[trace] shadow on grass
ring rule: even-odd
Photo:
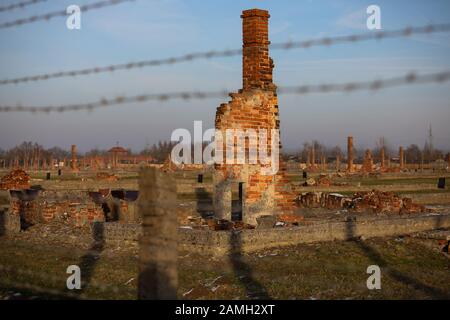
[[[231,231],[230,242],[230,251],[229,258],[235,275],[244,287],[248,298],[258,300],[270,300],[271,298],[268,294],[266,288],[261,284],[254,278],[252,270],[248,264],[244,260],[242,252],[242,246],[241,231]]]
[[[168,272],[156,264],[147,265],[145,269],[139,272],[138,293],[138,300],[177,300],[177,288],[173,284],[173,274],[171,277]]]
[[[94,242],[85,255],[83,255],[79,263],[79,266],[81,270],[82,290],[77,290],[76,293],[80,294],[88,288],[90,283],[97,263],[103,250],[105,245],[104,224],[100,222],[94,222],[92,226],[92,234]]]
[[[444,291],[438,288],[433,287],[423,283],[416,279],[404,274],[388,265],[387,261],[383,259],[382,255],[377,250],[366,243],[357,239],[355,229],[356,231],[356,222],[352,219],[346,222],[346,229],[347,239],[353,241],[373,263],[381,268],[383,273],[390,277],[390,278],[402,283],[426,294],[433,299],[450,299],[450,293]],[[439,216],[436,220],[436,225],[440,225]]]
[[[0,237],[1,237],[6,234],[6,220],[6,212],[3,211],[5,210],[0,209]]]
[[[212,216],[212,210],[213,200],[211,194],[203,187],[198,187],[200,188],[195,188],[196,210],[200,215],[203,218],[208,218]]]
[[[20,285],[16,286],[7,286],[7,289],[3,289],[0,283],[0,290],[6,293],[7,292],[16,293],[14,294],[20,293],[20,295],[15,295],[13,294],[8,296],[8,300],[77,300],[76,298],[64,294],[50,293],[45,289],[41,290],[26,288]]]

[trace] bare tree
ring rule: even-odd
[[[411,144],[405,151],[405,156],[408,163],[414,163],[416,164],[421,162],[421,154],[422,152],[419,147],[415,144]]]
[[[387,139],[383,136],[377,139],[375,143],[376,147],[375,148],[373,151],[374,156],[380,158],[381,156],[381,149],[383,149],[384,147],[385,156],[388,157],[393,154],[394,154],[394,152],[390,144]]]
[[[158,144],[153,144],[153,146],[149,148],[150,147],[148,147],[142,151],[141,150],[141,155],[148,155],[153,157],[157,162],[161,163],[165,161],[167,159],[176,143],[175,142],[159,141]]]

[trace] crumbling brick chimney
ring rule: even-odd
[[[399,159],[400,169],[404,169],[405,165],[405,161],[404,150],[402,146],[400,146],[399,149]]]
[[[76,145],[72,145],[71,148],[71,168],[73,171],[77,171],[78,167],[77,162],[77,147]]]
[[[267,141],[260,140],[255,144],[265,144],[268,154],[272,154],[272,131],[279,132],[280,125],[278,103],[276,92],[276,87],[272,82],[273,63],[269,56],[268,23],[269,15],[267,11],[258,9],[244,10],[241,16],[243,20],[243,88],[237,93],[230,93],[231,101],[221,104],[216,113],[215,124],[215,129],[225,134],[226,130],[265,130],[269,135]],[[278,153],[279,169],[275,175],[265,175],[261,173],[271,165],[259,162],[250,164],[248,157],[243,163],[236,164],[224,163],[215,163],[213,176],[214,186],[214,210],[216,218],[231,220],[233,211],[232,204],[232,188],[239,188],[239,206],[243,222],[256,224],[259,216],[292,211],[295,206],[296,193],[293,186],[285,175],[286,167]],[[224,151],[227,143],[221,143],[216,146],[216,154],[222,154],[226,159]],[[249,154],[250,138],[244,145],[244,154]],[[236,145],[236,140],[226,141],[231,145]],[[280,141],[277,152],[281,150],[281,143]]]
[[[367,149],[365,153],[364,158],[363,164],[362,171],[368,173],[372,172],[373,168],[373,162],[372,153],[370,149]]]
[[[274,88],[272,81],[273,62],[269,55],[269,47],[270,43],[268,33],[268,24],[270,15],[267,10],[254,9],[243,11],[241,17],[243,20],[243,90],[257,89],[268,90],[273,90]]]
[[[337,154],[336,159],[336,171],[339,172],[340,172],[341,162],[341,154],[339,154],[341,153]]]
[[[348,161],[347,168],[348,172],[353,172],[353,161],[354,157],[353,154],[353,137],[351,136],[348,137],[347,146],[347,163]]]

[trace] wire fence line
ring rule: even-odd
[[[149,101],[158,101],[162,102],[176,99],[185,101],[212,98],[225,97],[229,96],[229,90],[222,90],[220,91],[200,91],[146,94],[135,96],[120,96],[115,98],[103,99],[92,103],[52,106],[0,106],[0,112],[13,112],[44,113],[78,111],[86,110],[90,111],[101,108],[130,103],[141,103]],[[281,94],[286,94],[305,95],[315,93],[328,93],[337,92],[350,93],[363,90],[376,91],[392,87],[406,85],[432,83],[443,83],[450,80],[450,70],[444,72],[429,74],[418,74],[414,72],[408,74],[404,76],[391,78],[387,79],[361,82],[335,83],[326,84],[279,87],[277,92]]]
[[[28,1],[23,1],[0,6],[0,12],[12,11],[13,10],[36,4],[43,2],[45,2],[48,0],[26,0]]]
[[[231,50],[199,52],[195,53],[189,53],[181,56],[159,59],[135,61],[121,64],[117,64],[64,71],[0,80],[0,85],[16,84],[30,82],[43,81],[58,78],[82,76],[124,70],[128,70],[165,65],[169,65],[203,59],[207,59],[236,56],[242,54],[242,49],[231,49]],[[291,41],[272,44],[270,49],[281,50],[305,49],[317,46],[328,46],[340,44],[351,43],[373,40],[380,40],[390,38],[408,37],[412,35],[429,34],[441,32],[450,32],[450,23],[448,24],[438,24],[416,27],[407,27],[402,29],[369,33],[348,35],[348,36],[327,37],[302,41]]]
[[[65,9],[64,10],[56,11],[43,14],[39,15],[35,15],[28,17],[5,22],[0,24],[0,29],[4,29],[9,28],[16,26],[20,26],[26,24],[28,24],[40,21],[47,21],[56,17],[64,17],[68,15]],[[92,10],[99,9],[128,2],[133,2],[138,0],[105,0],[97,2],[80,6],[81,12],[86,12]]]

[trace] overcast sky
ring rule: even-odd
[[[394,1],[328,0],[225,1],[213,0],[139,0],[135,2],[84,13],[82,17],[82,30],[67,30],[65,18],[0,30],[0,79],[58,71],[182,55],[191,52],[239,48],[242,44],[240,15],[242,10],[256,7],[270,10],[270,37],[272,42],[372,32],[366,29],[366,7],[374,3],[381,7],[382,28],[386,30],[408,26],[450,22],[450,0],[398,0]],[[279,103],[283,143],[286,149],[297,149],[306,141],[316,139],[329,146],[345,145],[347,135],[354,135],[356,147],[372,147],[379,136],[385,136],[392,146],[415,144],[423,146],[429,125],[433,127],[435,146],[450,150],[450,83],[439,85],[422,85],[388,89],[377,93],[361,92],[350,94],[339,93],[302,96],[279,96]],[[107,148],[119,143],[125,147],[137,150],[161,140],[169,140],[173,130],[177,128],[193,129],[193,120],[204,120],[204,129],[213,127],[216,108],[225,100],[218,98],[195,102],[173,101],[123,105],[95,111],[46,115],[42,114],[0,113],[0,148],[6,149],[24,141],[36,141],[48,148],[55,145],[68,149],[74,143],[82,153],[94,147]],[[445,33],[407,38],[287,51],[274,50],[270,53],[275,62],[274,81],[280,86],[378,79],[403,75],[413,70],[423,74],[450,70],[450,35]],[[190,90],[238,90],[241,86],[241,57],[231,57],[106,74],[14,85],[0,86],[0,105],[37,105],[66,104],[96,101],[104,97]],[[65,8],[71,4],[83,4],[97,0],[49,0],[42,3],[13,11],[0,13],[0,22]],[[2,5],[19,0],[1,0]]]

